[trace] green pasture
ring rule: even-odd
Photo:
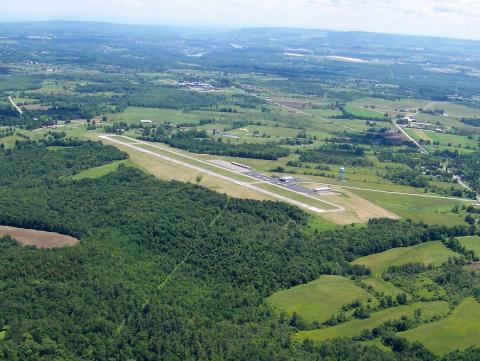
[[[267,299],[267,302],[280,311],[284,311],[290,315],[295,312],[308,322],[323,322],[329,319],[333,315],[341,311],[342,306],[352,302],[357,299],[367,304],[370,299],[372,304],[375,300],[374,296],[354,284],[354,282],[344,276],[322,275],[320,278],[312,282],[276,292]]]
[[[474,298],[467,298],[447,317],[441,320],[423,325],[418,327],[398,334],[399,336],[403,337],[412,342],[416,341],[420,342],[433,352],[439,355],[445,354],[453,351],[465,349],[471,346],[480,346],[480,305]]]
[[[359,258],[351,263],[366,266],[375,274],[379,275],[386,271],[389,266],[399,266],[411,263],[420,263],[428,265],[439,265],[447,260],[451,257],[459,256],[460,255],[448,249],[439,241],[432,241],[409,247],[403,247],[395,248],[379,253]]]

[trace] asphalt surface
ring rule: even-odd
[[[303,187],[295,183],[295,181],[282,181],[278,178],[271,177],[251,171],[249,172],[243,172],[241,173],[265,182],[266,182],[283,187],[290,190],[308,195],[316,194],[312,189]]]

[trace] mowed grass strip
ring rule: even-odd
[[[325,328],[299,332],[295,335],[295,339],[300,340],[310,339],[319,342],[341,337],[351,337],[358,336],[365,329],[370,330],[381,325],[387,321],[400,319],[402,316],[413,317],[415,310],[421,309],[421,318],[425,320],[430,319],[435,316],[443,316],[447,314],[449,310],[449,303],[442,301],[433,301],[435,302],[418,303],[410,304],[382,310],[373,314],[368,319],[355,319],[339,325]]]
[[[411,341],[419,341],[433,352],[439,355],[445,354],[453,351],[465,349],[471,346],[480,346],[480,305],[474,298],[467,298],[446,318],[435,322],[426,324],[411,330],[397,334]]]
[[[329,319],[333,315],[341,311],[342,306],[351,302],[357,299],[367,304],[368,300],[376,301],[373,295],[355,285],[353,281],[343,276],[327,275],[323,275],[317,280],[285,290],[278,291],[268,298],[267,302],[275,307],[278,311],[283,311],[291,315],[295,312],[308,322],[323,322]]]
[[[415,246],[394,248],[383,252],[359,258],[351,263],[357,265],[363,265],[369,268],[373,274],[380,275],[390,266],[399,266],[411,263],[420,263],[428,265],[439,265],[446,261],[451,257],[459,256],[460,255],[450,250],[439,241],[433,241],[420,244]]]
[[[130,165],[132,163],[128,160],[117,161],[113,162],[100,166],[87,169],[80,172],[71,178],[75,180],[80,180],[86,178],[92,179],[99,178],[117,170],[120,165],[122,164],[126,165]]]

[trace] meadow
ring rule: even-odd
[[[363,257],[351,262],[356,265],[362,265],[367,267],[376,275],[381,275],[390,266],[399,266],[411,263],[419,263],[427,265],[439,265],[446,261],[451,257],[457,257],[460,255],[445,247],[440,241],[431,241],[414,246],[394,248],[387,251]]]
[[[291,315],[295,312],[308,322],[323,322],[329,319],[333,315],[341,311],[342,306],[355,300],[359,300],[364,303],[372,305],[376,303],[374,296],[356,285],[353,281],[345,277],[324,275],[318,279],[309,283],[293,287],[289,289],[278,291],[268,298],[267,302],[272,305],[278,310]]]
[[[441,355],[456,350],[462,350],[472,346],[478,346],[480,338],[480,328],[477,326],[480,319],[480,305],[474,298],[467,298],[459,305],[455,309],[449,316],[441,320],[423,325],[418,327],[398,334],[398,335],[407,339],[407,340],[420,342],[436,354]]]

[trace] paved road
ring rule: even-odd
[[[423,154],[429,154],[429,153],[420,143],[415,140],[405,131],[403,127],[402,127],[394,121],[395,126],[399,129],[401,133],[417,146]]]
[[[152,144],[135,139],[123,136],[122,137],[131,141],[135,141],[136,144],[129,143],[118,140],[119,136],[107,135],[101,135],[100,138],[138,151],[156,157],[163,159],[176,164],[212,175],[216,177],[259,192],[316,213],[335,212],[346,210],[343,207],[312,197],[311,198],[320,203],[325,203],[335,207],[335,210],[324,210],[287,197],[274,192],[263,189],[249,183],[243,182],[233,178],[191,164],[168,156],[139,147],[138,145],[146,145],[183,157],[207,164],[210,166],[215,166],[225,170],[225,168],[206,162],[202,160],[184,155],[165,148],[156,146]],[[243,173],[244,175],[270,183],[266,180],[260,179],[261,174],[257,174],[258,177]],[[299,193],[295,188],[293,184],[289,184],[292,188],[288,190]],[[309,197],[307,193],[301,191],[305,196]],[[299,187],[303,190],[306,188]],[[274,182],[270,184],[276,185]]]
[[[21,109],[17,106],[11,97],[10,95],[8,98],[13,107],[18,111],[20,115],[23,115],[23,113]]]

